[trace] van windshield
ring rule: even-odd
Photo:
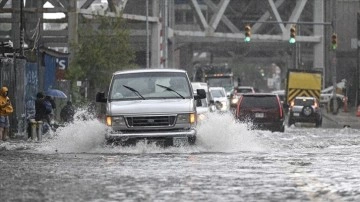
[[[177,72],[144,72],[140,73],[136,73],[122,74],[114,75],[110,89],[109,100],[117,100],[152,99],[177,99],[180,97],[189,98],[192,96],[188,80],[186,74]],[[157,85],[165,86],[175,91],[170,91],[163,88]]]

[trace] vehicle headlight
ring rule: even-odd
[[[227,102],[226,101],[222,101],[221,103],[223,107],[226,107],[227,106]]]
[[[106,122],[107,126],[126,126],[126,125],[124,117],[120,116],[116,116],[112,117],[111,116],[107,116],[106,118]]]
[[[238,102],[238,98],[233,98],[231,102],[233,103],[231,104],[236,104]]]
[[[195,114],[193,113],[189,113],[191,114],[179,114],[177,117],[177,123],[187,123],[185,124],[189,123],[191,124],[195,123],[196,119]]]

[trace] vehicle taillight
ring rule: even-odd
[[[240,113],[240,107],[243,97],[244,96],[240,96],[240,97],[237,104],[236,117],[239,117]]]
[[[284,116],[283,111],[281,104],[281,102],[278,96],[277,98],[279,106],[279,111],[280,115],[279,113],[281,119],[282,117],[283,119],[283,114]]]
[[[317,102],[314,102],[314,103],[313,107],[316,108],[318,108],[318,106]]]
[[[295,106],[294,105],[294,101],[295,100],[291,101],[290,106],[291,107]]]

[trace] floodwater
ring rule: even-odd
[[[285,133],[273,133],[266,131],[248,131],[245,125],[237,123],[228,115],[214,115],[198,126],[199,135],[197,145],[191,146],[162,148],[154,145],[139,144],[133,147],[108,146],[104,144],[104,126],[96,120],[80,121],[61,129],[55,134],[45,137],[42,142],[15,140],[0,143],[0,201],[360,201],[360,130],[348,128],[339,129],[299,127],[286,128]]]

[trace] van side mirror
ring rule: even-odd
[[[197,89],[197,94],[194,96],[195,100],[203,99],[206,98],[206,93],[204,89]]]
[[[105,97],[105,93],[103,92],[98,92],[96,95],[96,102],[100,102],[105,103],[107,102],[107,98]]]

